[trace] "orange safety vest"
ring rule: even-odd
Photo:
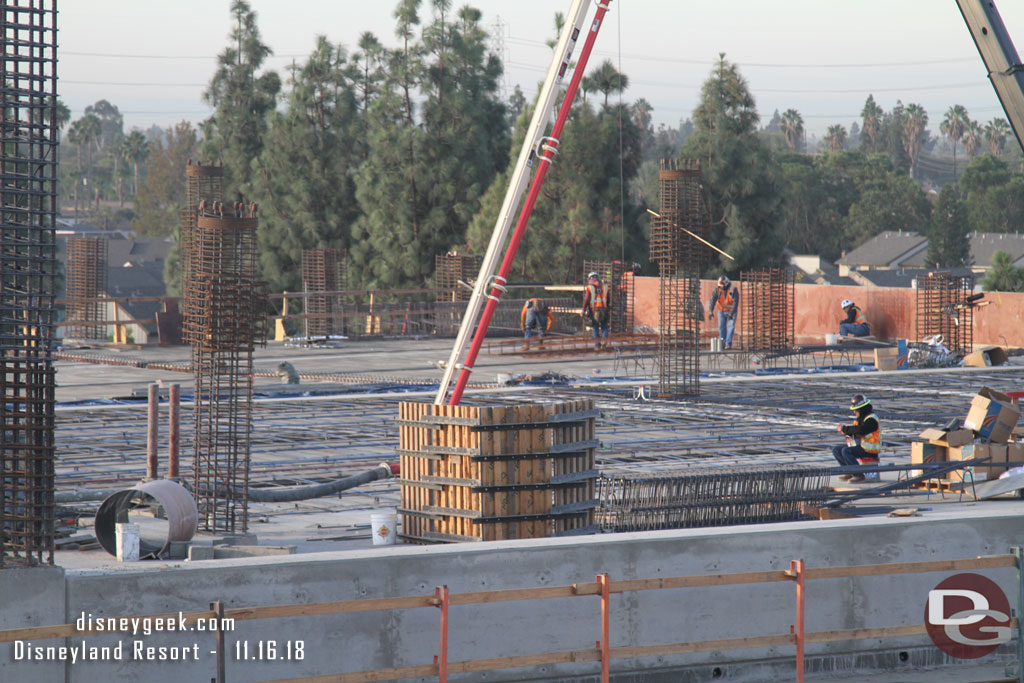
[[[856,316],[853,324],[861,324],[868,325],[868,322],[866,318],[859,307],[853,307],[856,312]]]
[[[731,285],[727,290],[724,296],[720,294],[716,302],[716,309],[725,312],[731,311],[734,303],[734,289]]]
[[[606,291],[603,284],[598,283],[596,284],[588,284],[587,287],[590,295],[589,300],[589,305],[594,309],[606,307],[607,303]]]
[[[524,306],[521,313],[521,328],[525,330],[525,322],[527,313],[534,301],[542,300],[542,297],[536,297],[528,300]],[[543,314],[538,313],[538,315],[543,315],[547,320],[545,329],[550,330],[552,325],[553,317],[552,310],[548,308],[547,312]]]
[[[869,454],[873,456],[877,459],[878,454],[881,449],[880,422],[875,414],[871,413],[864,420],[874,419],[878,426],[876,430],[865,436],[860,439],[860,446]],[[860,425],[859,419],[854,421],[854,424]]]

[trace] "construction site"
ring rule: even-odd
[[[221,163],[187,163],[187,203],[179,209],[183,295],[150,302],[157,338],[139,345],[104,288],[110,244],[101,236],[67,238],[63,297],[57,297],[55,154],[56,8],[43,0],[3,8],[5,25],[25,42],[4,61],[0,323],[0,680],[87,683],[146,680],[355,682],[360,681],[1023,681],[1024,534],[1024,432],[1019,421],[1024,390],[1024,293],[982,293],[973,277],[935,270],[908,289],[801,284],[791,267],[742,271],[735,282],[701,279],[723,251],[712,243],[700,161],[663,160],[648,244],[653,276],[615,259],[583,262],[578,283],[515,283],[509,272],[607,4],[599,2],[586,45],[574,46],[589,5],[574,1],[516,169],[532,182],[514,231],[511,226],[527,183],[513,181],[487,254],[431,254],[438,275],[431,290],[351,290],[339,249],[302,251],[303,292],[267,293],[259,282],[258,206],[225,198]],[[870,443],[839,432],[869,403],[880,421],[878,453],[843,465],[832,448]],[[722,339],[712,315],[723,281],[742,296],[733,336]],[[838,336],[838,303],[853,298],[872,320],[868,337]],[[546,301],[546,334],[523,338],[531,299]],[[584,295],[605,314],[606,338],[581,323]],[[558,88],[575,46],[580,64]]]

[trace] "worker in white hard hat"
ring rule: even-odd
[[[833,456],[841,466],[878,465],[881,446],[881,433],[879,420],[873,409],[870,399],[861,394],[854,394],[849,408],[855,413],[856,417],[851,425],[837,425],[837,430],[846,436],[847,446],[832,446]],[[845,481],[864,481],[865,475],[861,473],[841,474],[839,478]]]
[[[719,337],[722,341],[722,348],[731,349],[739,306],[739,292],[737,287],[733,285],[727,276],[723,275],[719,278],[708,307],[708,322],[716,312],[718,316]]]
[[[610,328],[610,294],[607,287],[602,283],[597,272],[590,272],[587,277],[587,284],[585,288],[582,310],[582,315],[591,321],[593,336],[595,343],[595,349],[600,349],[603,343],[607,347]]]
[[[843,299],[841,303],[842,308],[846,317],[840,321],[839,332],[839,336],[865,337],[870,335],[870,327],[868,321],[861,310],[850,299]]]

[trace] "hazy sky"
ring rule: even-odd
[[[820,136],[828,126],[839,122],[850,129],[869,94],[887,111],[899,100],[924,106],[933,135],[948,107],[961,103],[981,123],[1004,116],[955,0],[613,0],[606,24],[601,29],[589,67],[610,58],[631,80],[622,100],[630,103],[643,96],[653,107],[654,122],[675,125],[692,114],[702,84],[721,51],[738,66],[754,96],[764,125],[776,110],[798,109],[809,134]],[[184,119],[197,123],[211,113],[201,97],[231,31],[230,0],[64,0],[59,10],[59,92],[77,119],[87,105],[106,98],[124,113],[125,129],[168,126]],[[278,70],[309,55],[319,33],[355,52],[359,34],[371,30],[385,45],[394,46],[394,0],[251,0],[264,42],[275,52],[266,67]],[[552,57],[544,41],[554,36],[553,13],[568,11],[570,0],[478,0],[468,3],[483,11],[483,24],[493,32],[501,21],[508,93],[518,83],[531,98]],[[1019,50],[1024,49],[1024,1],[996,0],[1000,13]],[[430,0],[424,0],[420,14],[423,24],[431,18]]]

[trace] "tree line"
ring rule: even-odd
[[[226,200],[242,197],[259,203],[262,274],[272,290],[298,289],[302,249],[332,247],[347,251],[351,285],[372,288],[429,286],[436,256],[452,249],[481,253],[485,249],[533,108],[519,87],[507,100],[500,97],[501,60],[489,49],[480,11],[467,6],[453,12],[450,0],[400,0],[394,10],[396,46],[388,47],[372,33],[364,33],[351,51],[320,36],[308,58],[281,74],[263,67],[272,50],[261,39],[256,15],[244,0],[231,5],[231,34],[204,96],[215,112],[197,129],[186,121],[166,129],[125,132],[117,107],[101,99],[67,128],[61,164],[61,195],[79,211],[106,201],[141,234],[175,236],[185,198],[184,168],[188,159],[223,161]],[[939,128],[944,138],[932,138],[923,108],[913,103],[884,111],[869,94],[858,123],[830,127],[815,154],[809,154],[801,114],[792,108],[761,125],[756,104],[738,66],[720,55],[702,88],[698,107],[679,127],[653,126],[649,102],[621,103],[629,79],[606,60],[587,74],[513,271],[524,280],[578,281],[584,259],[646,261],[647,207],[657,208],[657,161],[675,157],[701,160],[715,243],[736,258],[710,265],[707,274],[779,265],[786,250],[834,259],[884,230],[913,230],[930,236],[929,264],[944,267],[964,264],[967,231],[1014,231],[1024,216],[1024,181],[1005,121],[972,122],[963,106],[952,106]],[[942,139],[952,143],[954,182],[943,183],[931,159]],[[167,280],[172,291],[178,282],[177,258],[169,258]],[[957,149],[962,146],[969,162],[958,172]],[[923,184],[945,186],[931,201]]]

